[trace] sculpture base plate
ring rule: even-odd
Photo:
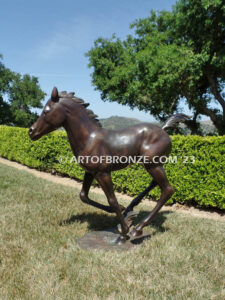
[[[77,241],[78,246],[83,249],[88,249],[92,250],[97,249],[108,250],[125,251],[130,250],[134,247],[141,244],[143,241],[150,238],[150,233],[146,231],[141,236],[133,238],[134,237],[132,237],[124,243],[122,244],[117,244],[116,242],[118,238],[120,235],[116,229],[108,229],[110,230],[100,231],[95,231],[86,233],[83,237],[79,238]]]

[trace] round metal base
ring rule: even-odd
[[[120,235],[116,229],[109,229],[111,230],[101,231],[95,231],[86,233],[85,235],[77,240],[77,243],[81,249],[96,249],[109,250],[126,251],[131,249],[136,246],[140,244],[145,240],[150,238],[150,233],[148,232],[143,232],[143,235],[138,237],[133,238],[133,237],[126,241],[125,243],[121,244],[116,244],[117,240]]]

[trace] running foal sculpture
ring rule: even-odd
[[[164,170],[161,164],[152,161],[154,157],[168,155],[171,150],[171,141],[165,129],[176,126],[177,122],[183,122],[189,118],[186,115],[178,114],[171,117],[162,128],[148,123],[139,124],[122,130],[116,131],[107,130],[102,128],[94,113],[86,107],[90,104],[74,96],[74,93],[58,92],[57,88],[53,88],[51,96],[37,121],[33,124],[29,130],[29,135],[32,140],[36,140],[48,133],[62,126],[64,127],[68,135],[69,141],[75,157],[104,157],[108,156],[115,157],[148,157],[150,162],[143,164],[148,173],[152,176],[153,180],[150,184],[138,197],[134,199],[126,209],[122,206],[118,204],[114,191],[110,173],[128,166],[129,162],[124,163],[119,160],[110,162],[104,161],[93,162],[92,160],[85,160],[80,163],[85,172],[82,189],[80,193],[81,200],[86,203],[110,213],[115,212],[120,223],[120,227],[121,235],[116,243],[123,243],[129,238],[128,233],[133,237],[141,236],[143,228],[149,224],[155,215],[165,203],[173,194],[174,190],[169,183]],[[150,214],[146,217],[129,233],[131,223],[133,207],[140,203],[144,196],[157,185],[161,188],[161,196],[155,207]],[[103,190],[108,200],[109,206],[101,204],[89,199],[88,194],[91,184],[95,178]]]

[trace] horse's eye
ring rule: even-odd
[[[51,110],[49,106],[46,106],[46,107],[44,111],[45,114],[49,112]]]

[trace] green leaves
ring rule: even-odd
[[[136,107],[142,110],[148,111],[158,119],[163,120],[176,111],[183,105],[184,98],[196,116],[192,123],[196,123],[197,116],[202,114],[210,117],[220,134],[225,134],[225,101],[220,93],[223,89],[225,81],[225,49],[224,45],[225,35],[225,7],[221,1],[182,0],[177,2],[171,12],[163,11],[158,13],[151,11],[150,16],[144,19],[140,19],[131,24],[134,34],[129,36],[123,42],[114,35],[111,39],[99,39],[95,42],[94,47],[86,54],[89,58],[89,67],[93,68],[92,81],[97,90],[101,91],[101,96],[104,101],[115,101],[123,105],[127,105],[132,108]],[[208,108],[216,101],[220,108],[218,112],[214,111]],[[196,133],[193,128],[198,128],[197,124],[192,124],[192,131]],[[222,121],[219,119],[222,114]]]
[[[41,103],[44,98],[45,94],[41,89],[38,83],[38,78],[26,74],[22,76],[21,74],[13,72],[6,68],[0,61],[0,106],[1,110],[0,119],[0,124],[15,125],[23,127],[28,127],[34,122],[38,115],[32,112],[32,108],[42,108],[42,103]],[[3,100],[3,96],[7,96],[8,102]]]

